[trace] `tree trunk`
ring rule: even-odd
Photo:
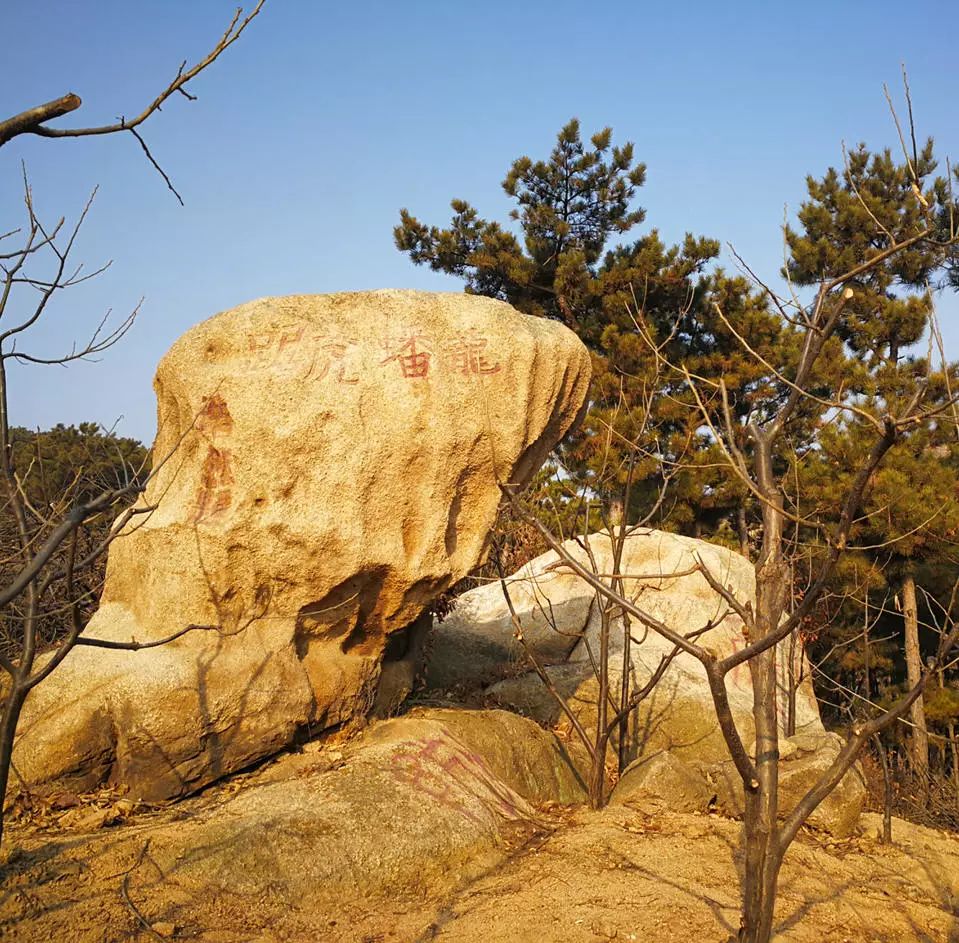
[[[802,681],[802,662],[803,650],[798,627],[791,634],[789,638],[787,676],[787,704],[786,737],[792,737],[796,734],[798,688]],[[799,662],[799,671],[797,674],[797,658]]]
[[[951,771],[955,794],[955,801],[957,813],[959,813],[959,742],[957,742],[957,737],[954,723],[950,721],[948,725],[948,732],[951,749],[951,755],[952,767]]]
[[[746,509],[741,503],[737,509],[737,528],[740,547],[740,553],[748,559],[750,555],[748,528],[746,514]]]
[[[754,692],[754,718],[756,725],[756,754],[755,761],[759,786],[752,794],[747,790],[744,819],[746,846],[742,922],[740,936],[741,943],[767,943],[771,938],[781,859],[778,846],[778,748],[776,648],[772,647],[749,662]]]
[[[605,763],[608,747],[608,737],[604,735],[596,742],[596,754],[591,767],[588,787],[588,797],[591,808],[595,810],[603,809],[606,801],[606,776]]]
[[[630,713],[626,710],[630,697],[631,665],[631,636],[629,616],[623,611],[621,617],[624,630],[621,687],[619,705],[621,716],[618,729],[618,773],[622,773],[628,764],[629,750],[629,729]],[[624,588],[620,581],[620,585],[615,587],[619,592],[624,593]]]
[[[21,691],[15,681],[4,706],[0,726],[0,848],[2,848],[4,829],[4,806],[12,761],[12,754],[16,730],[21,711],[28,692]]]
[[[778,770],[779,752],[777,646],[772,646],[748,661],[753,689],[753,717],[755,729],[755,783],[744,782],[746,800],[744,809],[745,861],[740,935],[740,943],[768,943],[771,939],[782,852],[779,846],[778,811]],[[783,496],[775,484],[769,440],[761,431],[754,430],[756,452],[754,458],[757,479],[763,493],[763,538],[760,558],[756,566],[756,604],[751,643],[766,638],[777,629],[786,611],[791,589],[789,568],[783,558]]]
[[[903,605],[903,615],[905,627],[905,650],[907,673],[907,682],[910,689],[919,683],[922,672],[922,664],[919,640],[918,613],[914,575],[910,572],[905,575],[902,582]],[[911,705],[910,717],[913,726],[910,738],[910,755],[913,772],[918,781],[922,797],[927,795],[929,778],[929,742],[922,694]]]
[[[883,776],[884,791],[883,814],[883,830],[881,840],[883,844],[890,844],[892,840],[892,823],[891,825],[893,799],[892,778],[887,753],[878,732],[873,739],[880,759]]]
[[[605,765],[608,743],[607,725],[609,692],[609,641],[612,604],[604,599],[597,599],[598,603],[601,607],[601,623],[598,674],[597,716],[594,741],[596,750],[592,765],[589,786],[589,800],[592,809],[601,809],[605,803],[606,772]]]
[[[773,646],[749,661],[753,691],[753,714],[756,736],[755,757],[758,785],[751,796],[747,785],[744,822],[746,839],[743,909],[740,936],[741,943],[767,943],[771,938],[781,858],[778,842],[778,734],[777,646]],[[757,569],[756,625],[758,638],[764,637],[777,627],[785,609],[788,586],[788,569],[779,556],[777,545]]]

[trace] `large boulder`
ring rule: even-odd
[[[743,624],[696,569],[701,563],[745,604],[755,601],[754,569],[743,556],[711,543],[646,528],[634,528],[625,539],[621,569],[626,597],[655,618],[683,634],[716,623],[697,641],[721,658],[744,646]],[[595,591],[551,551],[530,562],[505,581],[528,645],[578,714],[590,723],[595,715],[596,685],[593,663],[599,652],[601,617]],[[500,652],[499,662],[481,661],[479,673],[486,682],[499,670],[501,679],[487,689],[494,698],[547,724],[562,721],[561,711],[536,674],[516,672],[527,656],[513,635],[502,587],[497,582],[466,592],[456,603],[457,617],[434,625],[427,679],[467,681],[471,667],[458,653],[469,649]],[[704,671],[695,657],[682,653],[675,657],[651,695],[643,702],[630,727],[629,753],[632,759],[652,750],[669,750],[683,758],[720,761],[727,756]],[[631,619],[631,682],[634,690],[646,683],[673,646],[665,638]],[[747,744],[752,738],[752,689],[748,667],[744,664],[726,676],[729,702]],[[591,534],[588,549],[576,540],[567,541],[564,548],[585,568],[607,576],[613,571],[613,543],[607,533]],[[798,731],[824,733],[807,666],[796,694],[796,721]],[[610,671],[614,685],[620,682],[625,628],[619,615],[613,619],[610,637]],[[788,643],[781,645],[780,697],[785,721]],[[801,654],[793,663],[802,668]]]
[[[61,782],[83,789],[107,778],[144,798],[156,799],[184,793],[279,749],[305,727],[315,732],[366,712],[378,698],[387,710],[401,699],[412,675],[409,652],[420,645],[416,622],[433,599],[482,561],[505,482],[525,484],[583,409],[590,375],[588,352],[570,331],[555,322],[524,316],[502,302],[461,294],[380,291],[262,299],[220,314],[188,331],[163,358],[154,379],[159,411],[153,476],[138,514],[111,547],[102,602],[86,633],[102,640],[150,642],[199,625],[172,644],[138,653],[78,647],[28,701],[13,759],[26,784]]]
[[[744,624],[698,570],[703,566],[744,605],[755,603],[755,574],[751,563],[735,552],[703,541],[645,528],[634,528],[625,539],[621,567],[625,596],[651,616],[682,634],[713,626],[696,640],[720,658],[744,647]],[[533,560],[505,581],[529,649],[587,731],[595,728],[598,685],[593,667],[600,649],[601,614],[595,591],[551,551]],[[663,677],[630,718],[626,754],[629,761],[641,760],[629,778],[639,790],[655,778],[658,790],[682,761],[714,781],[695,790],[698,803],[705,792],[720,793],[728,812],[739,811],[729,779],[734,775],[703,667],[693,656],[683,653],[673,658]],[[570,725],[555,698],[535,673],[518,669],[529,657],[515,638],[502,587],[497,583],[470,590],[456,603],[456,617],[434,625],[428,678],[434,682],[467,684],[473,671],[492,701],[569,732]],[[784,791],[783,809],[798,799],[813,774],[835,755],[834,738],[823,729],[807,663],[800,648],[785,640],[778,649],[780,729],[785,734],[790,686],[795,688],[795,742],[806,744],[807,759],[782,764],[782,782],[795,784]],[[630,682],[633,692],[649,682],[673,644],[633,618],[631,622]],[[854,769],[818,813],[816,821],[842,834],[858,817],[863,798],[859,773]],[[754,741],[753,694],[748,665],[742,665],[726,676],[726,691],[735,722],[747,747]],[[563,546],[583,567],[608,578],[613,571],[613,542],[607,533],[592,534],[586,544],[571,539]],[[614,693],[620,689],[625,631],[623,619],[617,614],[610,627],[610,683]],[[464,652],[483,653],[473,669]],[[670,757],[652,762],[656,754]]]
[[[671,810],[679,812],[705,812],[714,800],[715,792],[709,786],[705,778],[693,767],[669,752],[657,752],[636,760],[625,769],[611,794],[609,801],[610,805],[628,805],[636,802],[640,804],[649,799],[666,803]]]
[[[374,725],[332,769],[297,769],[283,777],[284,759],[279,760],[273,782],[257,783],[221,806],[191,817],[176,832],[150,835],[152,860],[180,886],[191,890],[202,886],[247,903],[267,892],[279,894],[291,906],[307,908],[414,891],[435,893],[501,863],[515,828],[537,828],[539,804],[570,805],[584,801],[583,785],[557,738],[530,721],[502,711],[425,710]]]
[[[581,592],[582,580],[567,571],[539,574],[539,579],[531,578],[525,568],[507,581],[509,593],[526,645],[517,640],[511,615],[500,582],[494,582],[468,591],[457,597],[455,608],[436,627],[430,639],[430,653],[426,669],[426,684],[433,689],[494,683],[509,675],[524,674],[530,670],[528,648],[542,665],[563,664],[579,642],[577,633],[589,618],[593,596]],[[575,631],[564,633],[556,628],[573,626]]]

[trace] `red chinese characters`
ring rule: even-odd
[[[436,374],[451,374],[463,377],[481,377],[499,373],[504,367],[492,350],[489,338],[476,329],[466,329],[438,339],[415,327],[406,332],[364,344],[335,332],[322,332],[310,324],[287,329],[273,329],[249,336],[247,345],[255,369],[267,370],[281,377],[305,381],[326,381],[351,385],[357,384],[361,376],[377,368],[409,381],[426,381]],[[382,348],[378,356],[372,356],[369,346]]]
[[[493,774],[482,757],[466,749],[448,734],[443,734],[418,741],[411,741],[393,754],[390,765],[393,777],[398,781],[412,786],[431,800],[447,807],[472,821],[481,822],[480,807],[510,819],[524,818],[524,811],[518,804],[519,798]]]
[[[228,446],[233,429],[233,420],[226,403],[218,393],[206,399],[195,423],[195,428],[200,437],[207,442],[207,451],[201,471],[200,482],[195,495],[194,508],[191,520],[196,523],[221,515],[229,509],[232,503],[232,491],[235,482],[232,465],[232,453]]]
[[[474,328],[455,333],[450,339],[439,343],[424,333],[415,331],[405,336],[388,340],[383,345],[387,355],[379,365],[397,364],[404,379],[427,379],[432,369],[440,366],[444,369],[463,376],[478,376],[498,373],[503,367],[492,355],[488,338]]]
[[[359,382],[359,378],[348,365],[350,351],[355,345],[354,341],[341,338],[331,335],[315,335],[313,339],[315,343],[314,358],[308,378],[316,380],[322,380],[329,376],[336,382],[351,385]]]
[[[248,337],[248,349],[253,356],[254,366],[260,369],[269,369],[277,375],[294,379],[321,381],[328,378],[335,382],[353,385],[360,380],[352,364],[352,355],[357,345],[355,340],[333,333],[318,332],[310,326],[305,325],[293,329],[267,331]]]
[[[489,342],[487,338],[474,329],[457,333],[443,348],[451,369],[465,376],[495,374],[501,370],[502,366],[499,362],[491,362],[487,357]]]
[[[429,374],[433,352],[433,344],[426,336],[416,333],[411,333],[408,337],[385,341],[383,345],[387,357],[380,362],[380,366],[396,362],[404,379],[426,379]]]

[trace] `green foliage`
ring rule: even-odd
[[[589,147],[582,142],[578,122],[574,118],[561,131],[549,159],[537,161],[525,156],[513,162],[501,187],[518,205],[509,215],[522,229],[522,242],[508,229],[480,217],[467,201],[452,200],[453,215],[449,228],[427,227],[404,208],[394,234],[396,245],[417,264],[427,264],[433,269],[465,278],[467,291],[506,300],[525,313],[558,319],[576,327],[590,319],[592,298],[589,287],[597,275],[597,265],[610,237],[626,232],[644,219],[644,210],[629,207],[637,190],[645,181],[645,166],[634,161],[633,145],[612,146],[612,131],[608,128],[592,136]]]
[[[937,687],[930,686],[924,695],[924,703],[927,720],[932,724],[944,728],[950,723],[955,724],[959,719],[959,689],[951,686]]]
[[[43,532],[47,521],[61,521],[72,505],[106,491],[119,488],[131,481],[144,481],[149,472],[149,452],[140,442],[102,431],[96,423],[81,423],[78,427],[58,425],[49,430],[35,432],[19,427],[10,428],[10,438],[15,472],[27,500],[30,517],[26,524],[31,531]],[[77,570],[73,597],[78,600],[84,620],[96,609],[105,570],[106,555],[95,553],[103,544],[113,520],[112,515],[101,515],[90,519],[76,533],[76,561],[90,560]],[[66,630],[69,623],[68,598],[62,578],[51,586],[46,610],[40,615],[37,633],[41,644],[51,644]],[[18,529],[8,501],[0,513],[0,580],[4,586],[12,579],[18,564]],[[0,630],[0,647],[12,654],[18,653],[23,630],[23,615],[15,602],[9,606]],[[52,562],[54,569],[63,569],[71,547],[68,541],[59,548]]]
[[[61,502],[65,496],[71,495],[75,501],[88,498],[104,490],[118,488],[130,480],[145,475],[149,470],[149,452],[139,441],[102,431],[97,423],[81,423],[78,427],[59,424],[46,431],[31,431],[21,427],[11,427],[10,434],[15,470],[32,504],[51,506]]]
[[[852,282],[853,295],[843,310],[840,331],[853,358],[841,387],[830,392],[856,409],[840,415],[826,414],[813,451],[807,452],[797,470],[804,512],[823,522],[836,519],[839,501],[873,444],[885,413],[896,413],[922,392],[928,415],[897,442],[870,481],[849,543],[865,547],[861,555],[895,587],[906,564],[950,565],[959,524],[957,499],[959,455],[949,402],[959,371],[955,366],[933,371],[926,360],[906,351],[929,330],[934,298],[930,287],[949,261],[950,248],[928,241],[917,244],[879,264]],[[853,269],[879,256],[890,242],[910,240],[934,215],[946,212],[950,198],[946,181],[933,175],[936,165],[930,140],[913,161],[895,162],[888,150],[873,155],[862,145],[852,152],[842,174],[831,167],[821,180],[807,178],[809,197],[799,211],[800,230],[786,229],[791,256],[785,269],[795,284],[810,284]]]
[[[954,542],[959,532],[959,481],[957,475],[959,452],[954,436],[931,427],[919,429],[891,449],[886,462],[873,476],[852,535],[855,544],[870,548],[864,552],[889,575],[887,562],[891,557],[901,560],[924,560],[938,556],[951,563]],[[803,481],[807,501],[818,500],[820,517],[832,514],[839,496],[847,489],[853,473],[862,464],[875,436],[875,429],[860,422],[851,422],[843,425],[826,427],[820,435],[820,447],[805,466]]]
[[[920,586],[942,602],[947,601],[955,573],[955,541],[959,530],[959,449],[950,401],[959,371],[952,365],[937,370],[910,349],[928,332],[934,309],[934,289],[949,264],[952,248],[926,239],[887,259],[851,281],[852,295],[843,310],[838,330],[850,355],[843,381],[829,392],[855,410],[824,413],[814,447],[796,459],[797,511],[827,527],[838,519],[840,503],[877,438],[885,414],[897,414],[921,394],[927,417],[911,426],[870,479],[850,539],[850,551],[834,575],[831,590],[835,601],[829,625],[812,653],[831,652],[823,666],[826,674],[882,701],[903,692],[905,683],[901,617],[893,604],[905,573],[912,573]],[[790,257],[784,270],[795,286],[814,285],[877,259],[892,242],[905,243],[936,219],[948,215],[952,198],[946,180],[937,176],[931,140],[911,160],[896,161],[888,150],[873,154],[862,144],[851,153],[842,172],[831,167],[821,179],[807,178],[808,198],[798,213],[798,229],[786,229]],[[873,613],[885,598],[888,609],[873,626],[868,665],[872,679],[866,679],[866,656],[862,631],[864,600],[869,597]],[[812,557],[823,550],[819,536],[805,536]],[[935,614],[920,597],[920,619],[931,623]],[[935,643],[933,632],[920,632],[928,652]],[[832,647],[845,638],[860,638],[855,644]]]
[[[678,245],[666,244],[655,229],[626,241],[645,214],[632,203],[646,176],[629,143],[615,148],[608,128],[584,143],[575,120],[562,129],[547,159],[518,158],[502,184],[516,206],[505,224],[487,220],[465,201],[453,201],[449,227],[426,226],[404,209],[394,233],[397,246],[415,263],[464,278],[467,291],[502,298],[529,314],[560,320],[576,331],[593,355],[594,376],[589,414],[560,452],[563,471],[541,479],[528,498],[555,530],[600,526],[596,508],[618,503],[630,481],[626,519],[634,523],[654,508],[653,524],[738,547],[748,544],[759,512],[754,497],[729,469],[714,432],[728,418],[739,449],[748,457],[752,447],[745,427],[774,417],[789,395],[805,336],[801,309],[788,318],[761,286],[715,268],[719,241],[688,233]],[[947,598],[959,525],[957,482],[959,455],[948,399],[959,386],[959,370],[935,371],[912,348],[929,329],[936,285],[955,263],[954,249],[925,239],[882,260],[889,246],[911,240],[932,221],[944,232],[955,211],[947,182],[938,176],[931,140],[909,160],[897,161],[890,152],[854,148],[842,169],[807,179],[808,197],[785,235],[789,254],[784,271],[800,302],[811,303],[816,286],[880,259],[854,279],[837,328],[803,388],[809,393],[784,430],[774,472],[786,483],[787,508],[806,525],[791,525],[797,540],[797,589],[815,569],[840,513],[840,505],[889,411],[895,412],[923,391],[933,411],[898,443],[871,479],[850,542],[826,596],[803,628],[826,672],[854,690],[863,690],[867,658],[860,634],[866,596],[873,612],[885,596],[890,608],[904,567],[910,565],[937,599]],[[891,698],[902,683],[901,618],[891,608],[872,626],[868,662],[872,698]],[[507,538],[510,561],[523,563],[524,536],[513,524]],[[581,511],[586,497],[592,503],[588,522]],[[527,558],[543,548],[533,537]],[[850,413],[830,406],[837,401],[856,409]],[[704,406],[710,419],[704,423],[696,407]],[[700,402],[687,379],[696,377]]]
[[[801,232],[787,227],[786,236],[790,254],[785,273],[798,285],[808,285],[832,278],[878,256],[893,241],[900,243],[912,238],[934,217],[946,212],[951,201],[947,180],[933,176],[937,165],[933,155],[933,143],[930,138],[914,160],[897,163],[888,149],[874,155],[862,143],[849,154],[842,173],[831,167],[821,180],[807,177],[808,198],[798,213]],[[870,369],[898,362],[901,352],[924,336],[932,309],[929,282],[948,260],[949,251],[925,241],[893,255],[886,263],[873,268],[851,283],[855,296],[845,308],[839,334],[859,360]]]
[[[644,220],[644,212],[631,204],[645,177],[645,167],[635,161],[631,143],[615,147],[608,127],[583,144],[575,119],[560,131],[555,147],[545,161],[522,157],[513,163],[502,186],[516,204],[510,219],[519,232],[483,218],[465,201],[452,201],[453,217],[448,228],[426,226],[404,209],[394,233],[397,246],[415,262],[465,279],[467,291],[502,298],[527,313],[563,321],[574,329],[593,353],[594,375],[591,409],[581,429],[563,448],[567,487],[607,499],[621,495],[628,477],[632,482],[629,519],[634,521],[656,506],[656,524],[698,534],[731,535],[730,519],[745,499],[742,489],[719,469],[717,447],[695,416],[690,388],[679,372],[666,376],[649,345],[661,345],[664,358],[710,380],[725,379],[728,402],[738,420],[751,411],[769,410],[786,390],[764,365],[745,352],[736,334],[749,336],[762,356],[795,359],[799,350],[794,330],[771,312],[760,294],[752,292],[746,280],[706,271],[720,253],[718,240],[687,234],[679,245],[668,246],[655,229],[630,243],[613,243]],[[657,500],[669,478],[669,503]],[[721,405],[717,394],[710,404],[718,415]]]

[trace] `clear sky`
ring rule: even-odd
[[[546,156],[561,125],[576,115],[587,134],[611,124],[615,141],[632,140],[649,173],[638,202],[649,210],[646,224],[674,241],[687,230],[729,241],[761,273],[774,278],[782,260],[780,230],[785,206],[794,211],[803,197],[805,175],[841,163],[841,141],[889,147],[897,142],[882,91],[883,81],[900,96],[900,62],[909,68],[919,133],[935,135],[941,152],[959,160],[955,2],[616,2],[514,2],[268,0],[263,12],[237,44],[191,86],[196,102],[177,96],[141,130],[187,203],[180,207],[129,136],[59,141],[20,137],[0,150],[0,232],[20,224],[19,163],[25,160],[42,213],[73,216],[97,183],[101,189],[76,254],[90,265],[113,259],[109,273],[64,297],[33,336],[31,351],[64,350],[109,308],[124,314],[145,296],[141,317],[129,336],[95,365],[19,368],[12,373],[12,420],[31,427],[94,420],[149,441],[154,433],[153,369],[163,353],[189,326],[238,303],[265,295],[394,287],[458,290],[459,283],[411,265],[393,246],[391,230],[403,205],[427,222],[446,223],[452,196],[468,199],[486,216],[504,220],[510,204],[498,186],[514,157]],[[136,113],[172,78],[181,60],[202,57],[232,17],[235,0],[5,0],[0,114],[4,117],[72,90],[83,98],[83,109],[59,123],[97,124]],[[951,357],[959,356],[959,304],[952,294],[939,305]]]

